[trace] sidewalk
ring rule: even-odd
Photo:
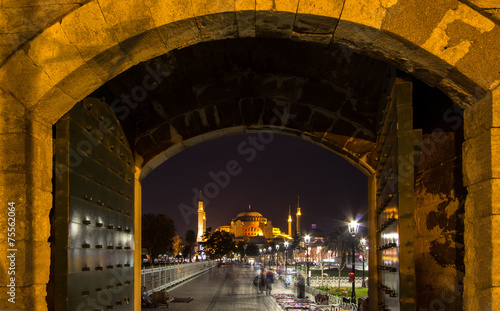
[[[253,284],[253,279],[259,272],[248,266],[234,264],[232,265],[225,265],[219,268],[215,268],[189,281],[171,289],[167,290],[171,298],[176,297],[192,297],[192,301],[185,303],[178,302],[169,304],[168,310],[173,311],[204,311],[202,310],[229,311],[239,310],[248,311],[284,311],[277,303],[274,297],[258,293],[257,289]],[[286,289],[281,283],[275,283],[272,293],[291,293],[294,287],[290,286]],[[167,310],[167,305],[161,305],[155,309],[149,309],[143,308],[143,310]]]

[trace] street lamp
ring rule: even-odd
[[[268,247],[269,253],[269,262],[268,260],[269,268],[273,267],[272,266],[272,247],[270,246]]]
[[[279,244],[276,244],[276,272],[278,272],[278,258]]]
[[[364,257],[365,251],[366,239],[364,238],[360,240],[360,242],[363,248],[362,251],[363,249],[362,260],[363,266],[362,283],[362,287],[366,287],[365,278],[365,255]]]
[[[355,303],[356,296],[355,291],[355,240],[355,236],[358,232],[359,228],[359,225],[357,221],[353,220],[348,225],[349,232],[352,236],[352,271],[353,277],[352,288],[351,303]]]
[[[288,241],[285,241],[284,245],[285,247],[285,277],[287,274],[287,248],[289,244]]]
[[[306,248],[307,254],[307,260],[306,264],[307,270],[306,272],[307,274],[306,281],[307,279],[307,286],[310,286],[309,273],[309,250],[310,236],[308,235],[307,234],[304,238],[304,240],[307,246]]]

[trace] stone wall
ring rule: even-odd
[[[415,128],[422,128],[422,139],[417,138],[416,142],[422,154],[416,158],[415,205],[415,259],[417,290],[416,295],[417,307],[432,310],[462,310],[463,280],[465,273],[464,257],[465,253],[464,244],[464,233],[465,199],[467,193],[462,181],[462,163],[463,121],[462,110],[441,93],[416,82],[414,92]]]

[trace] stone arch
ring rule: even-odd
[[[89,2],[65,15],[59,22],[52,24],[10,56],[0,68],[2,110],[4,114],[2,125],[5,149],[2,153],[5,162],[2,180],[8,189],[14,189],[16,200],[33,209],[24,222],[36,225],[25,233],[26,249],[33,253],[33,270],[26,272],[25,283],[20,284],[36,294],[28,294],[25,304],[29,308],[44,303],[43,287],[48,277],[48,262],[35,259],[48,257],[46,220],[51,206],[50,182],[51,170],[50,126],[77,102],[108,80],[136,64],[175,49],[205,41],[239,37],[278,37],[324,45],[338,44],[345,48],[345,58],[359,51],[389,62],[440,89],[464,108],[476,107],[466,112],[466,135],[464,168],[466,185],[470,186],[468,203],[470,207],[468,233],[465,241],[474,248],[478,234],[485,238],[488,262],[493,262],[495,232],[481,232],[481,226],[494,224],[493,193],[498,194],[495,178],[499,175],[493,164],[498,125],[496,119],[485,116],[497,113],[493,106],[498,103],[499,60],[496,45],[499,35],[498,25],[462,2],[453,2],[447,6],[429,1],[426,5],[430,13],[423,17],[419,14],[422,3],[402,2],[340,1],[336,2],[318,1],[261,2],[245,1],[158,1],[140,0],[123,3],[110,0]],[[469,274],[467,304],[472,310],[479,300],[485,305],[495,305],[498,287],[494,287],[494,275],[479,280],[479,264],[474,263],[475,253],[467,254]],[[487,216],[479,222],[472,221],[479,206],[485,206],[478,212]],[[474,296],[474,284],[480,284],[480,295]],[[478,146],[486,146],[486,155]],[[26,152],[24,160],[17,156]],[[314,27],[307,26],[313,21]]]
[[[500,74],[492,69],[496,63],[494,43],[499,30],[495,23],[459,1],[449,7],[428,3],[436,11],[427,19],[422,19],[412,12],[419,9],[412,3],[380,3],[349,1],[344,2],[286,1],[276,3],[235,1],[198,1],[192,2],[138,0],[121,4],[109,1],[91,1],[62,18],[9,57],[0,69],[0,78],[3,82],[3,89],[26,108],[53,122],[73,105],[103,83],[135,64],[179,48],[200,42],[239,37],[277,37],[325,45],[340,44],[346,47],[345,58],[356,52],[362,52],[395,64],[430,85],[439,86],[445,93],[463,106],[470,105],[496,86]],[[399,25],[412,24],[413,30]]]

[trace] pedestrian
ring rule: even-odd
[[[258,276],[258,289],[259,293],[262,293],[266,288],[266,278],[265,273],[263,268],[262,270],[261,268],[260,273]]]
[[[274,276],[272,271],[268,271],[266,275],[266,293],[267,295],[271,295],[272,287],[272,285],[274,281]]]

